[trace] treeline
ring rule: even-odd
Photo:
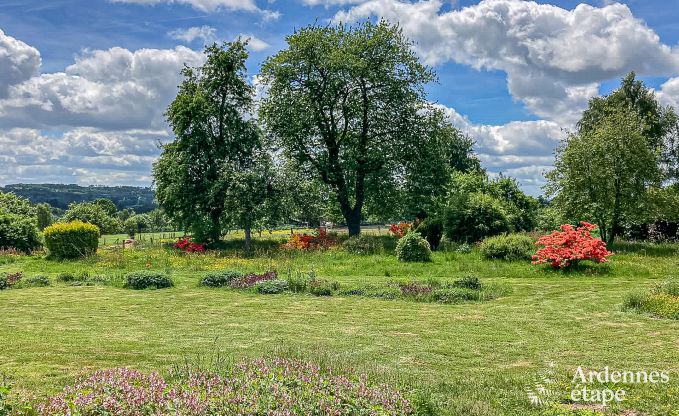
[[[128,209],[140,213],[146,213],[158,208],[155,198],[155,193],[151,188],[145,187],[123,186],[81,186],[73,184],[14,184],[0,187],[0,192],[11,193],[27,199],[34,204],[46,203],[55,209],[66,210],[73,203],[90,202],[101,198],[111,200],[118,210]]]

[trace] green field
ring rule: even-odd
[[[552,362],[558,380],[569,383],[576,368],[671,371],[671,382],[660,386],[629,385],[623,406],[607,409],[614,415],[626,408],[640,412],[624,414],[676,415],[679,408],[679,322],[621,311],[622,300],[630,291],[646,289],[657,282],[676,276],[679,269],[679,246],[620,243],[610,263],[563,274],[525,262],[484,261],[478,253],[436,252],[432,263],[400,264],[392,254],[360,256],[337,250],[309,253],[281,252],[275,248],[285,234],[266,235],[255,241],[256,257],[241,256],[237,234],[231,237],[234,248],[209,254],[183,255],[154,244],[142,244],[134,249],[104,248],[92,259],[68,262],[47,261],[43,256],[0,256],[0,272],[22,272],[27,276],[43,274],[52,278],[51,287],[15,289],[0,292],[0,371],[10,376],[21,393],[43,395],[57,391],[81,373],[100,368],[123,366],[163,372],[184,361],[205,361],[219,355],[235,359],[268,355],[292,355],[366,373],[410,389],[429,392],[443,415],[527,415],[553,414],[531,404],[526,393]],[[289,294],[267,295],[198,287],[199,278],[207,271],[228,268],[257,272],[274,269],[281,273],[313,270],[319,277],[338,281],[344,287],[387,283],[395,279],[451,281],[473,272],[484,283],[499,284],[511,289],[505,296],[491,301],[453,305],[349,296],[319,297]],[[109,286],[72,286],[55,281],[58,272],[83,272],[118,279],[127,271],[146,269],[170,271],[177,285],[172,289],[135,291]]]

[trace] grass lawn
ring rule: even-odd
[[[527,393],[551,364],[558,383],[570,383],[576,368],[625,370],[670,371],[670,383],[659,385],[626,385],[627,400],[608,411],[615,414],[622,409],[633,409],[647,415],[677,415],[679,407],[679,322],[621,311],[625,295],[679,274],[679,246],[621,243],[610,263],[569,273],[557,272],[525,262],[484,261],[478,253],[434,253],[434,262],[423,264],[400,264],[392,254],[361,256],[338,251],[294,254],[272,250],[283,234],[257,240],[257,257],[245,258],[237,250],[185,256],[151,244],[128,250],[105,248],[93,259],[71,262],[50,261],[38,256],[0,257],[0,271],[49,275],[54,283],[49,287],[0,291],[0,371],[11,376],[20,390],[41,395],[57,391],[85,371],[120,366],[166,371],[184,361],[210,360],[218,354],[236,359],[266,355],[291,355],[367,373],[403,386],[429,391],[444,415],[541,415],[546,409],[530,404]],[[473,272],[482,282],[506,285],[511,293],[493,301],[452,305],[356,297],[315,297],[308,295],[264,295],[198,287],[199,279],[206,271],[228,268],[257,272],[275,269],[281,273],[313,270],[319,277],[340,282],[344,286],[386,283],[394,279],[451,281]],[[128,271],[146,269],[170,271],[177,285],[172,289],[135,291],[109,286],[70,286],[55,281],[59,272],[71,271],[118,277]]]

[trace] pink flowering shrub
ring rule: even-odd
[[[537,246],[543,246],[532,256],[533,264],[543,264],[548,263],[554,268],[567,268],[583,260],[590,260],[596,263],[604,263],[613,253],[608,251],[604,242],[599,238],[595,238],[591,233],[598,226],[585,222],[581,222],[579,227],[576,228],[569,224],[561,225],[561,231],[555,231],[548,235],[541,237],[536,243]]]
[[[410,402],[399,392],[386,385],[373,386],[369,384],[365,376],[353,378],[322,371],[315,365],[292,360],[280,359],[264,360],[260,359],[240,364],[227,376],[202,373],[191,373],[173,383],[168,382],[156,373],[146,374],[133,370],[123,368],[99,371],[35,407],[39,415],[61,416],[90,415],[181,415],[186,416],[209,415],[346,415],[353,414],[376,415],[410,415],[414,412]]]

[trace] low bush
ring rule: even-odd
[[[98,248],[99,236],[99,228],[95,225],[78,221],[74,221],[69,223],[57,223],[45,228],[43,232],[45,240],[45,245],[49,252],[50,257],[61,259],[69,259],[89,256],[95,254]]]
[[[124,287],[137,290],[152,288],[158,289],[172,287],[174,284],[170,277],[166,273],[151,271],[143,270],[145,271],[140,271],[128,273],[124,276]]]
[[[399,416],[415,414],[415,410],[405,395],[385,384],[374,385],[363,375],[339,374],[312,364],[298,361],[274,358],[269,360],[255,360],[241,363],[223,374],[209,373],[202,371],[189,371],[176,375],[174,381],[166,380],[156,373],[146,374],[130,369],[115,369],[98,371],[90,376],[81,378],[74,386],[66,387],[63,392],[34,405],[38,415],[171,415],[195,416],[263,414],[296,416],[317,415],[373,414]]]
[[[472,275],[468,275],[460,279],[453,282],[452,287],[459,288],[463,288],[477,291],[481,290],[482,286],[478,278],[478,277]]]
[[[315,279],[315,273],[311,272],[307,274],[302,272],[297,271],[295,274],[289,273],[287,280],[289,290],[294,293],[307,293],[311,282]]]
[[[398,241],[395,252],[398,259],[405,262],[426,262],[431,261],[431,251],[429,243],[417,233],[410,232]]]
[[[330,282],[325,280],[319,279],[315,279],[310,281],[309,288],[309,292],[316,296],[332,296],[335,291],[339,290],[340,286],[338,282]]]
[[[355,254],[367,255],[377,254],[385,250],[380,237],[376,236],[372,236],[364,234],[359,234],[361,235],[351,237],[345,241],[342,245],[345,251]]]
[[[599,238],[595,238],[592,233],[598,226],[585,222],[581,222],[579,227],[576,228],[569,224],[562,225],[561,230],[542,237],[535,244],[542,247],[532,256],[533,260],[533,264],[543,264],[548,263],[554,268],[566,269],[577,264],[581,261],[588,260],[598,263],[604,263],[613,253],[607,251],[605,243]]]
[[[522,234],[512,234],[490,237],[483,240],[479,248],[481,253],[485,258],[492,259],[499,259],[511,261],[514,260],[530,260],[534,250],[534,242],[529,236]]]
[[[648,292],[637,292],[629,294],[626,298],[623,305],[623,310],[649,314],[656,317],[679,320],[679,281],[671,280],[657,285]]]
[[[208,273],[202,278],[200,283],[202,286],[213,287],[221,287],[230,286],[234,281],[243,277],[242,273],[236,270],[222,270]]]
[[[8,248],[12,248],[25,253],[29,253],[41,246],[39,234],[36,221],[33,217],[22,216],[13,214],[0,213],[0,248],[4,249]]]
[[[251,287],[261,282],[270,280],[274,280],[278,279],[278,275],[276,271],[270,271],[263,274],[256,274],[252,273],[233,280],[230,284],[230,288],[242,289]]]
[[[323,228],[319,228],[312,234],[300,234],[296,233],[291,236],[288,242],[284,243],[282,247],[289,250],[318,250],[327,249],[337,245],[338,243],[338,236],[334,234],[330,234]]]
[[[262,281],[256,284],[255,287],[256,292],[262,294],[277,294],[285,292],[288,288],[288,281],[281,279],[277,279],[271,280]]]
[[[43,275],[36,275],[23,279],[21,283],[21,287],[45,287],[50,285],[50,281],[48,277]]]
[[[23,273],[19,272],[14,273],[0,273],[0,290],[4,290],[9,289],[17,285],[21,281],[23,277]]]
[[[413,228],[413,224],[411,223],[400,221],[402,222],[391,224],[389,230],[392,235],[399,239],[403,237]]]
[[[190,236],[182,236],[177,242],[173,244],[173,248],[177,249],[183,252],[189,252],[189,253],[193,252],[200,253],[205,252],[206,248],[205,244],[199,243],[194,242]]]
[[[465,288],[453,287],[451,288],[443,288],[433,291],[432,296],[435,302],[450,304],[460,303],[468,301],[474,301],[481,300],[480,291]]]

